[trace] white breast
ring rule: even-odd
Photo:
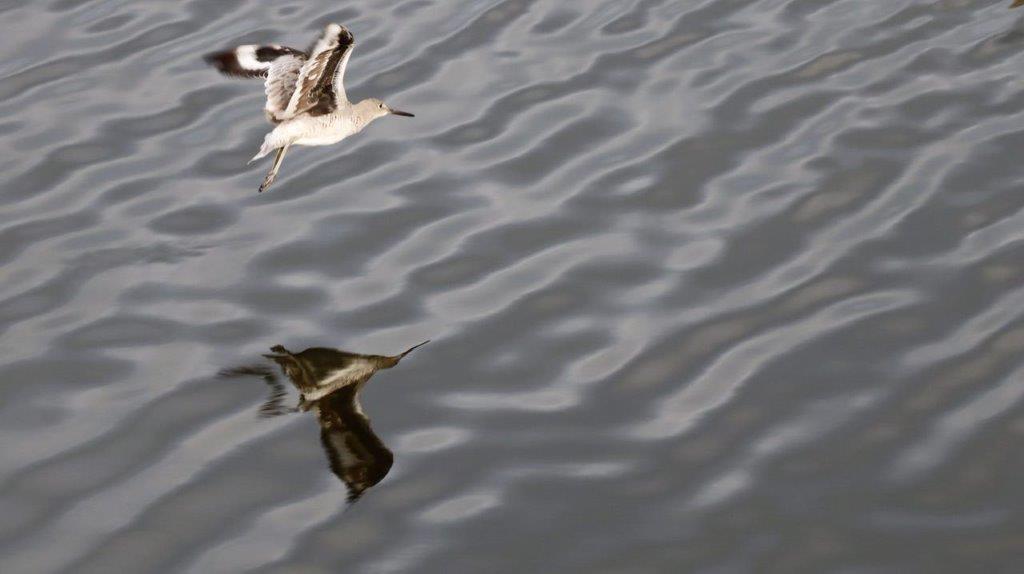
[[[281,130],[288,133],[288,139],[296,145],[313,146],[328,145],[336,143],[358,131],[349,117],[338,114],[329,114],[321,116],[302,116],[279,126],[275,131]]]

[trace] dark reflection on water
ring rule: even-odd
[[[298,405],[289,409],[283,404],[288,392],[274,371],[266,365],[253,365],[223,370],[219,377],[226,379],[250,376],[259,377],[269,386],[271,394],[259,409],[260,416],[266,418],[302,411],[313,411],[320,426],[320,439],[331,470],[346,486],[350,503],[359,499],[367,489],[377,484],[387,475],[393,463],[393,454],[374,431],[359,402],[359,393],[377,370],[394,368],[407,354],[430,341],[425,341],[395,356],[357,354],[337,349],[315,347],[294,354],[278,344],[265,357],[277,364],[282,372],[300,393]]]
[[[358,402],[357,389],[347,387],[312,403],[321,428],[321,442],[330,464],[331,471],[343,481],[348,489],[348,502],[354,502],[369,488],[377,484],[387,475],[393,463],[393,454],[374,432],[367,417],[363,412]]]

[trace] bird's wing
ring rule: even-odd
[[[278,123],[284,120],[287,108],[292,97],[296,90],[300,71],[307,59],[306,54],[302,52],[283,55],[272,61],[265,82],[266,101],[265,110],[268,120],[274,123]]]
[[[336,106],[340,106],[348,102],[347,96],[344,85],[344,75],[353,49],[355,44],[354,37],[347,28],[341,26],[342,31],[339,41],[339,47],[340,55],[335,58],[332,65],[327,70],[329,75],[325,75],[329,82],[326,86]]]
[[[305,54],[299,50],[283,46],[273,44],[271,45],[242,45],[226,51],[210,53],[204,56],[204,60],[226,75],[248,78],[267,78],[273,63],[284,56],[305,58]]]
[[[309,56],[299,72],[296,89],[290,100],[284,115],[286,119],[305,113],[313,115],[323,115],[331,112],[347,101],[342,82],[345,68],[354,45],[354,38],[348,29],[338,24],[329,24],[309,52]]]
[[[307,59],[306,53],[293,48],[277,45],[242,45],[229,50],[205,55],[204,59],[224,74],[244,78],[265,78],[265,89],[266,97],[265,112],[268,120],[275,124],[284,120],[287,107],[295,91],[300,70]]]

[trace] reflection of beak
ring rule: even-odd
[[[389,110],[391,114],[405,117],[415,117],[413,113],[408,112],[391,109],[389,107]]]
[[[430,342],[430,340],[427,340],[423,342],[413,346],[399,355],[399,358],[403,358],[414,350]]]

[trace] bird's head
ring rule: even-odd
[[[368,116],[371,120],[388,115],[393,115],[407,117],[414,117],[414,114],[407,112],[393,109],[379,99],[374,98],[371,98],[360,101],[357,105],[362,115]]]

